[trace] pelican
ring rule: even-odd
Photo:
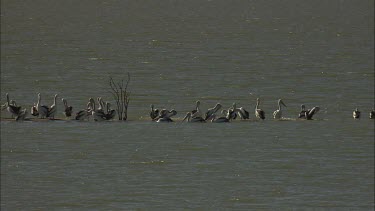
[[[374,108],[371,112],[370,110],[369,117],[371,119],[375,119],[375,111]]]
[[[34,102],[34,104],[31,108],[31,115],[34,116],[38,116],[39,114],[37,107],[37,106]]]
[[[21,108],[21,107],[16,105],[15,102],[13,102],[11,103],[9,98],[9,94],[7,93],[6,92],[7,101],[6,106],[7,104],[7,111],[12,114],[12,118],[14,116],[18,116],[19,112],[20,114]]]
[[[225,117],[230,120],[232,119],[236,119],[237,115],[237,113],[230,108],[229,110],[225,110],[225,109],[221,111],[222,115],[223,113]]]
[[[255,110],[255,115],[256,117],[264,120],[265,118],[265,112],[261,109],[259,108],[260,100],[261,99],[257,98],[257,102]]]
[[[236,111],[241,119],[249,119],[249,112],[242,107],[238,108],[237,107]]]
[[[150,114],[151,119],[153,120],[158,117],[159,113],[159,110],[158,109],[154,109],[154,105],[152,103],[150,106],[151,109]]]
[[[54,119],[54,117],[57,112],[57,106],[56,101],[58,94],[55,94],[54,98],[54,102],[53,103],[48,110],[47,117],[52,118],[50,119]]]
[[[274,111],[273,115],[274,119],[278,119],[282,118],[282,114],[281,105],[285,106],[286,107],[287,107],[282,100],[283,99],[279,99],[278,102],[278,109],[275,111]]]
[[[49,107],[45,105],[41,105],[41,95],[42,94],[38,93],[38,101],[36,107],[37,105],[37,108],[40,118],[45,118],[49,115],[48,114]]]
[[[95,102],[91,97],[90,99],[90,108],[91,114],[93,117],[95,121],[101,121],[105,120],[105,114],[103,110],[96,110]]]
[[[63,114],[67,117],[70,117],[72,114],[72,108],[73,108],[72,106],[68,106],[67,101],[66,99],[62,98],[62,101],[64,105],[64,110]]]
[[[218,103],[212,108],[208,109],[208,110],[205,114],[205,120],[209,119],[211,115],[215,114],[222,106],[220,103]]]
[[[110,108],[111,104],[108,102],[106,102],[106,106],[107,112],[105,115],[105,119],[108,120],[110,120],[114,118],[116,114],[116,110]]]
[[[222,117],[216,118],[216,116],[217,115],[213,114],[210,116],[211,122],[215,123],[219,123],[230,122],[230,120],[226,117]]]
[[[24,120],[27,114],[27,109],[22,109],[24,110],[21,110],[15,119],[17,121]]]
[[[361,113],[358,109],[357,107],[353,112],[353,118],[355,119],[359,119],[360,117],[360,113]]]
[[[153,121],[160,122],[173,122],[173,119],[172,121],[171,117],[176,115],[177,113],[178,112],[173,109],[169,111],[166,109],[162,109],[159,113],[159,114],[155,119],[154,117]]]
[[[306,109],[304,104],[301,105],[301,110],[299,114],[298,118],[305,118]]]
[[[197,117],[201,117],[201,114],[199,106],[200,106],[200,101],[198,101],[200,100],[196,101],[196,110],[195,108],[192,112],[191,110],[191,116],[192,118]]]
[[[186,120],[187,118],[187,122],[206,122],[203,118],[199,116],[193,117],[193,116],[191,112],[187,112],[186,116],[183,118],[182,122]]]
[[[90,116],[93,109],[92,110],[91,102],[91,98],[90,98],[88,103],[87,104],[86,109],[81,110],[77,112],[75,116],[75,120],[83,120],[87,118],[89,121],[89,116]]]
[[[312,108],[305,112],[305,118],[308,120],[312,120],[313,115],[315,115],[320,109],[320,108],[316,106]]]

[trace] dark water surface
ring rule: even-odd
[[[110,1],[21,1],[1,0],[1,102],[5,103],[5,92],[20,105],[30,108],[37,99],[37,93],[41,92],[43,104],[51,105],[55,93],[59,94],[58,117],[63,118],[61,98],[66,98],[76,111],[85,107],[88,98],[100,96],[113,103],[109,92],[108,76],[125,77],[127,72],[131,73],[130,92],[129,122],[77,122],[73,121],[25,122],[1,121],[1,208],[5,210],[178,210],[182,209],[215,210],[374,210],[374,121],[367,118],[374,105],[374,1],[222,1]],[[200,100],[203,111],[219,102],[227,109],[234,102],[250,111],[252,115],[257,96],[261,98],[267,117],[265,121],[237,121],[227,124],[195,124],[183,123],[158,124],[148,121],[148,110],[151,102],[159,108],[176,109],[178,119],[194,108],[195,100]],[[301,103],[322,108],[314,121],[294,121]],[[288,105],[282,113],[290,121],[276,121],[271,118],[280,97]],[[362,120],[354,121],[350,115],[357,106],[362,112]],[[10,117],[5,111],[1,117]]]

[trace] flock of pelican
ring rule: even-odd
[[[200,101],[196,101],[195,108],[191,111],[186,113],[182,121],[193,122],[206,122],[208,121],[218,123],[225,122],[229,122],[237,118],[243,120],[250,119],[250,114],[244,107],[237,107],[235,102],[230,108],[221,110],[222,117],[216,115],[223,106],[218,102],[213,108],[210,108],[205,112],[200,109]],[[97,101],[98,106],[93,98],[90,98],[85,109],[83,109],[75,113],[74,120],[89,120],[91,116],[94,121],[101,121],[112,120],[116,115],[116,110],[112,109],[109,102],[104,102],[102,98],[98,96]],[[55,115],[57,114],[57,100],[58,94],[54,94],[53,103],[50,107],[41,103],[41,94],[38,92],[37,101],[31,108],[31,115],[41,119],[55,119]],[[0,106],[2,110],[6,109],[16,121],[25,120],[28,113],[26,109],[22,109],[20,105],[19,107],[14,100],[10,100],[8,92],[6,94],[7,102]],[[150,117],[152,121],[159,122],[173,122],[172,117],[177,115],[177,111],[164,109],[160,110],[151,105]],[[317,106],[310,109],[306,109],[305,105],[301,105],[301,110],[297,118],[301,119],[312,120],[313,116],[321,109]],[[273,113],[273,119],[283,119],[282,112],[282,107],[287,107],[283,100],[279,99],[277,108]],[[266,116],[264,111],[260,107],[260,99],[257,97],[255,111],[255,116],[257,119],[264,120]],[[73,112],[73,107],[69,106],[66,99],[62,98],[62,100],[64,107],[63,113],[66,118],[72,118]],[[360,112],[357,107],[353,112],[353,119],[360,119]],[[369,115],[369,119],[375,119],[375,110],[373,109]]]

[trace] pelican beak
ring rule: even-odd
[[[285,106],[286,107],[287,107],[283,101],[281,101],[281,104]]]

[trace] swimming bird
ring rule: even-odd
[[[278,119],[282,118],[282,114],[281,105],[285,106],[286,107],[287,107],[282,100],[283,99],[279,99],[278,102],[278,109],[275,111],[274,111],[273,115],[274,119]]]
[[[56,101],[58,94],[55,94],[53,103],[48,110],[47,117],[51,119],[54,119],[54,117],[57,112],[57,106]]]
[[[159,110],[158,109],[154,109],[154,105],[152,103],[150,106],[151,109],[150,114],[150,118],[153,120],[159,116]]]
[[[27,109],[26,108],[22,110],[21,110],[18,115],[17,115],[15,119],[16,121],[20,121],[25,119],[27,115]]]
[[[36,107],[37,105],[38,114],[39,112],[39,117],[42,118],[42,119],[47,117],[48,116],[48,112],[49,108],[48,106],[44,105],[41,104],[41,95],[42,94],[38,93],[38,101]]]
[[[257,98],[257,102],[255,110],[255,115],[256,117],[261,119],[264,120],[265,118],[265,112],[261,109],[259,108],[260,100],[261,99]]]
[[[360,117],[360,113],[361,113],[358,109],[357,107],[353,112],[353,118],[355,119],[359,119]]]
[[[64,105],[64,110],[63,115],[64,113],[65,117],[71,117],[72,113],[73,106],[72,108],[72,106],[68,106],[67,101],[66,99],[62,98],[62,101]]]
[[[308,120],[312,120],[312,118],[320,109],[320,107],[316,106],[312,108],[305,112],[305,118]]]
[[[213,108],[209,108],[207,112],[205,114],[205,118],[204,118],[205,120],[209,119],[211,115],[215,114],[220,108],[221,110],[222,105],[219,103],[217,103]]]
[[[372,109],[372,111],[370,111],[369,116],[370,119],[375,119],[375,109]]]
[[[7,102],[7,110],[10,114],[11,113],[13,119],[13,116],[18,116],[18,115],[21,110],[21,106],[18,106],[15,104],[15,100],[12,104],[10,101],[8,92],[7,94],[6,92]]]
[[[298,118],[305,118],[306,109],[304,104],[301,104],[301,110],[299,114]]]
[[[182,121],[183,123],[186,119],[187,121],[188,122],[207,122],[200,116],[195,116],[194,118],[191,112],[187,112],[186,116],[185,116]]]

